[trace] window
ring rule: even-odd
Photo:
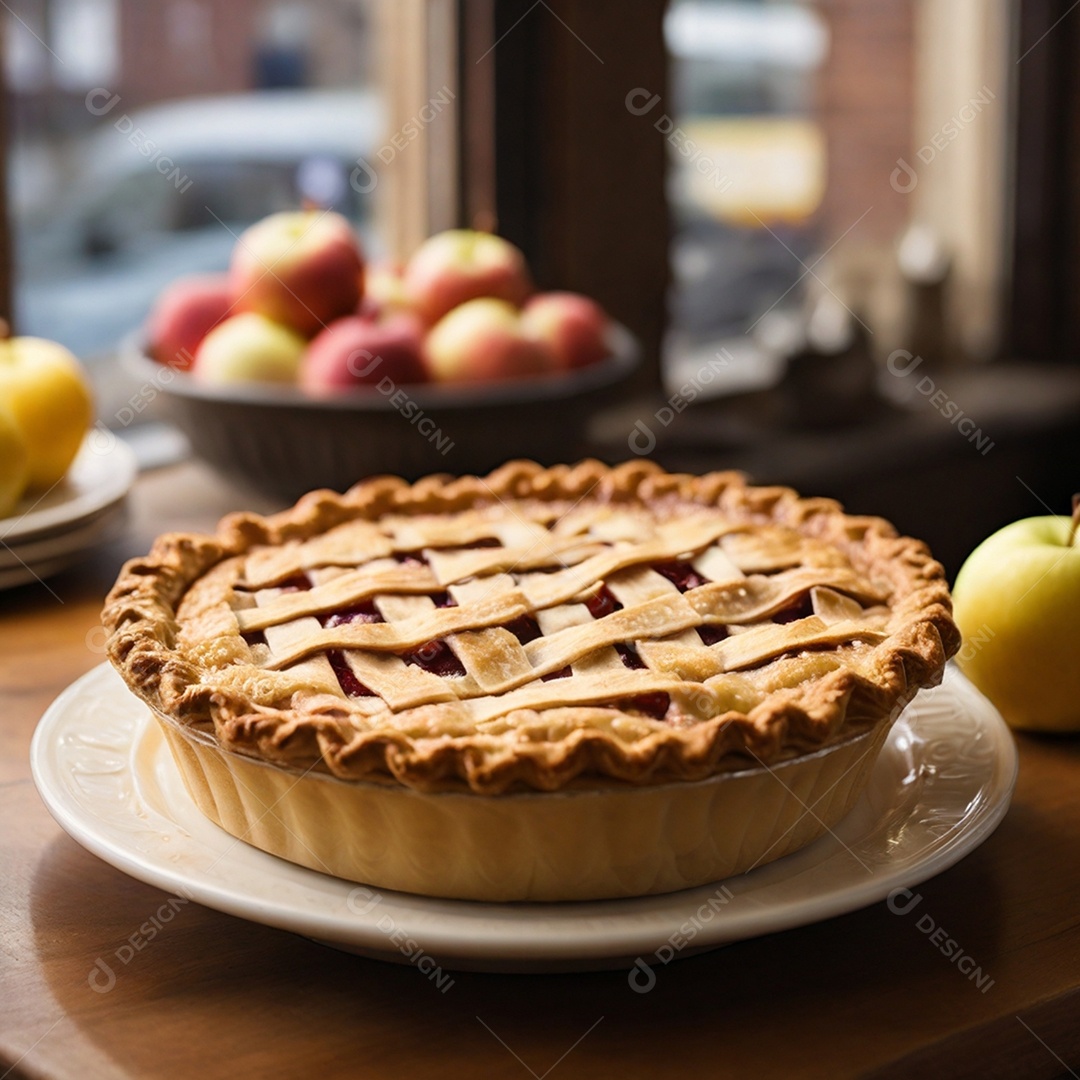
[[[879,365],[897,348],[921,341],[941,353],[934,360],[985,359],[999,349],[1008,235],[1006,134],[1010,122],[1011,22],[1006,5],[896,0],[871,5],[835,0],[672,0],[664,24],[672,71],[670,102],[664,101],[674,219],[672,324],[667,347],[670,381],[678,384],[723,349],[728,385],[769,384],[779,370],[769,357],[798,339],[815,302],[841,307],[867,333]],[[927,303],[928,285],[941,294]]]
[[[59,339],[99,371],[124,335],[137,328],[161,288],[181,274],[225,269],[236,233],[265,214],[295,206],[302,199],[339,209],[354,220],[372,250],[380,249],[373,194],[366,184],[350,182],[358,159],[374,160],[384,134],[384,111],[374,72],[375,0],[260,0],[244,4],[230,0],[14,0],[8,5],[6,65],[10,117],[9,188],[14,234],[14,318],[20,332]]]

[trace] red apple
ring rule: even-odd
[[[292,330],[256,313],[247,312],[232,316],[213,329],[202,342],[196,355],[193,376],[200,381],[217,385],[234,385],[254,382],[295,383],[307,342]]]
[[[526,336],[518,310],[506,301],[488,298],[470,300],[455,308],[433,327],[426,338],[424,349],[428,368],[435,380],[482,382],[538,374],[554,370],[555,360],[548,345]]]
[[[308,347],[300,372],[300,385],[307,390],[318,393],[365,385],[375,385],[387,377],[395,384],[406,384],[424,381],[427,376],[422,357],[423,326],[417,317],[404,313],[397,313],[378,319],[362,316],[349,316],[337,320],[315,338]]]
[[[536,295],[529,300],[522,313],[522,322],[527,334],[537,340],[546,342],[552,351],[560,368],[570,370],[601,361],[611,354],[608,339],[609,319],[602,307],[588,297],[570,292],[551,292]]]
[[[454,308],[474,298],[493,297],[520,307],[532,292],[531,279],[522,253],[506,240],[491,234],[469,230],[451,230],[437,234],[423,243],[408,262],[404,276],[406,290],[418,312],[429,324],[433,324]]]
[[[413,307],[404,282],[402,266],[392,263],[382,262],[366,266],[364,277],[363,298],[360,305],[359,314],[377,318],[396,312],[412,312]]]
[[[161,293],[147,320],[146,333],[151,355],[159,362],[184,371],[191,367],[198,348],[206,334],[229,315],[233,298],[232,290],[227,275],[194,275],[177,279]]]
[[[273,214],[247,229],[239,238],[232,259],[230,279],[238,311],[256,312],[309,338],[338,317],[355,313],[361,299],[363,258],[356,235],[346,219],[338,214],[317,209]]]

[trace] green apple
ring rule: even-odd
[[[89,383],[78,361],[66,348],[52,341],[29,337],[0,339],[0,397],[21,433],[29,455],[29,487],[46,490],[61,480],[74,460],[93,418],[93,402]]]
[[[307,342],[300,335],[260,314],[245,313],[230,317],[221,323],[204,338],[196,353],[193,374],[199,381],[220,385],[232,385],[256,382],[296,383]]]
[[[983,542],[969,557],[958,575],[954,590],[954,617],[965,639],[957,661],[964,673],[997,707],[1014,728],[1049,731],[1080,731],[1080,543],[1076,542],[1079,511],[1073,518],[1052,516],[1025,519],[1006,526]]]
[[[0,403],[0,518],[6,517],[13,513],[27,485],[29,478],[29,455],[25,441],[14,419]]]

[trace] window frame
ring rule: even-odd
[[[571,288],[594,295],[637,334],[646,357],[638,389],[658,389],[667,307],[670,220],[665,191],[667,159],[663,135],[626,107],[626,96],[639,86],[665,95],[669,65],[663,39],[664,0],[640,0],[631,20],[620,0],[443,0],[396,0],[377,5],[387,56],[395,59],[383,72],[391,131],[399,131],[441,87],[452,87],[454,100],[439,123],[425,126],[380,193],[380,213],[392,253],[402,258],[428,234],[454,225],[496,229],[524,248],[541,288]],[[1006,219],[1002,237],[977,283],[980,312],[997,311],[1004,352],[1047,360],[1080,353],[1080,308],[1072,301],[1080,290],[1080,190],[1071,181],[1080,167],[1080,71],[1073,59],[1080,41],[1080,18],[1063,18],[1054,0],[1021,0],[1014,26],[1017,56],[1035,52],[1036,63],[1016,63],[1006,113],[996,130],[955,149],[978,165],[1010,152],[1016,169],[990,198]],[[4,212],[0,219],[0,313],[11,319],[12,241],[7,195],[8,95],[0,109],[0,174]],[[931,219],[948,203],[930,175],[918,198]],[[940,53],[941,38],[923,34],[927,58]],[[633,169],[611,168],[618,161],[633,161]],[[1000,41],[989,48],[1000,61]]]

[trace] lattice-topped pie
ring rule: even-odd
[[[919,541],[901,538],[881,519],[848,517],[830,500],[800,498],[787,488],[750,488],[736,474],[672,475],[641,461],[610,469],[595,462],[550,469],[517,461],[484,478],[373,479],[341,496],[317,491],[274,518],[231,515],[214,536],[166,535],[147,557],[127,564],[104,610],[111,659],[158,717],[190,789],[203,810],[232,833],[294,861],[367,883],[439,895],[491,899],[562,899],[639,894],[703,883],[777,857],[813,839],[846,812],[861,789],[893,717],[920,687],[936,683],[959,643],[942,570]]]

